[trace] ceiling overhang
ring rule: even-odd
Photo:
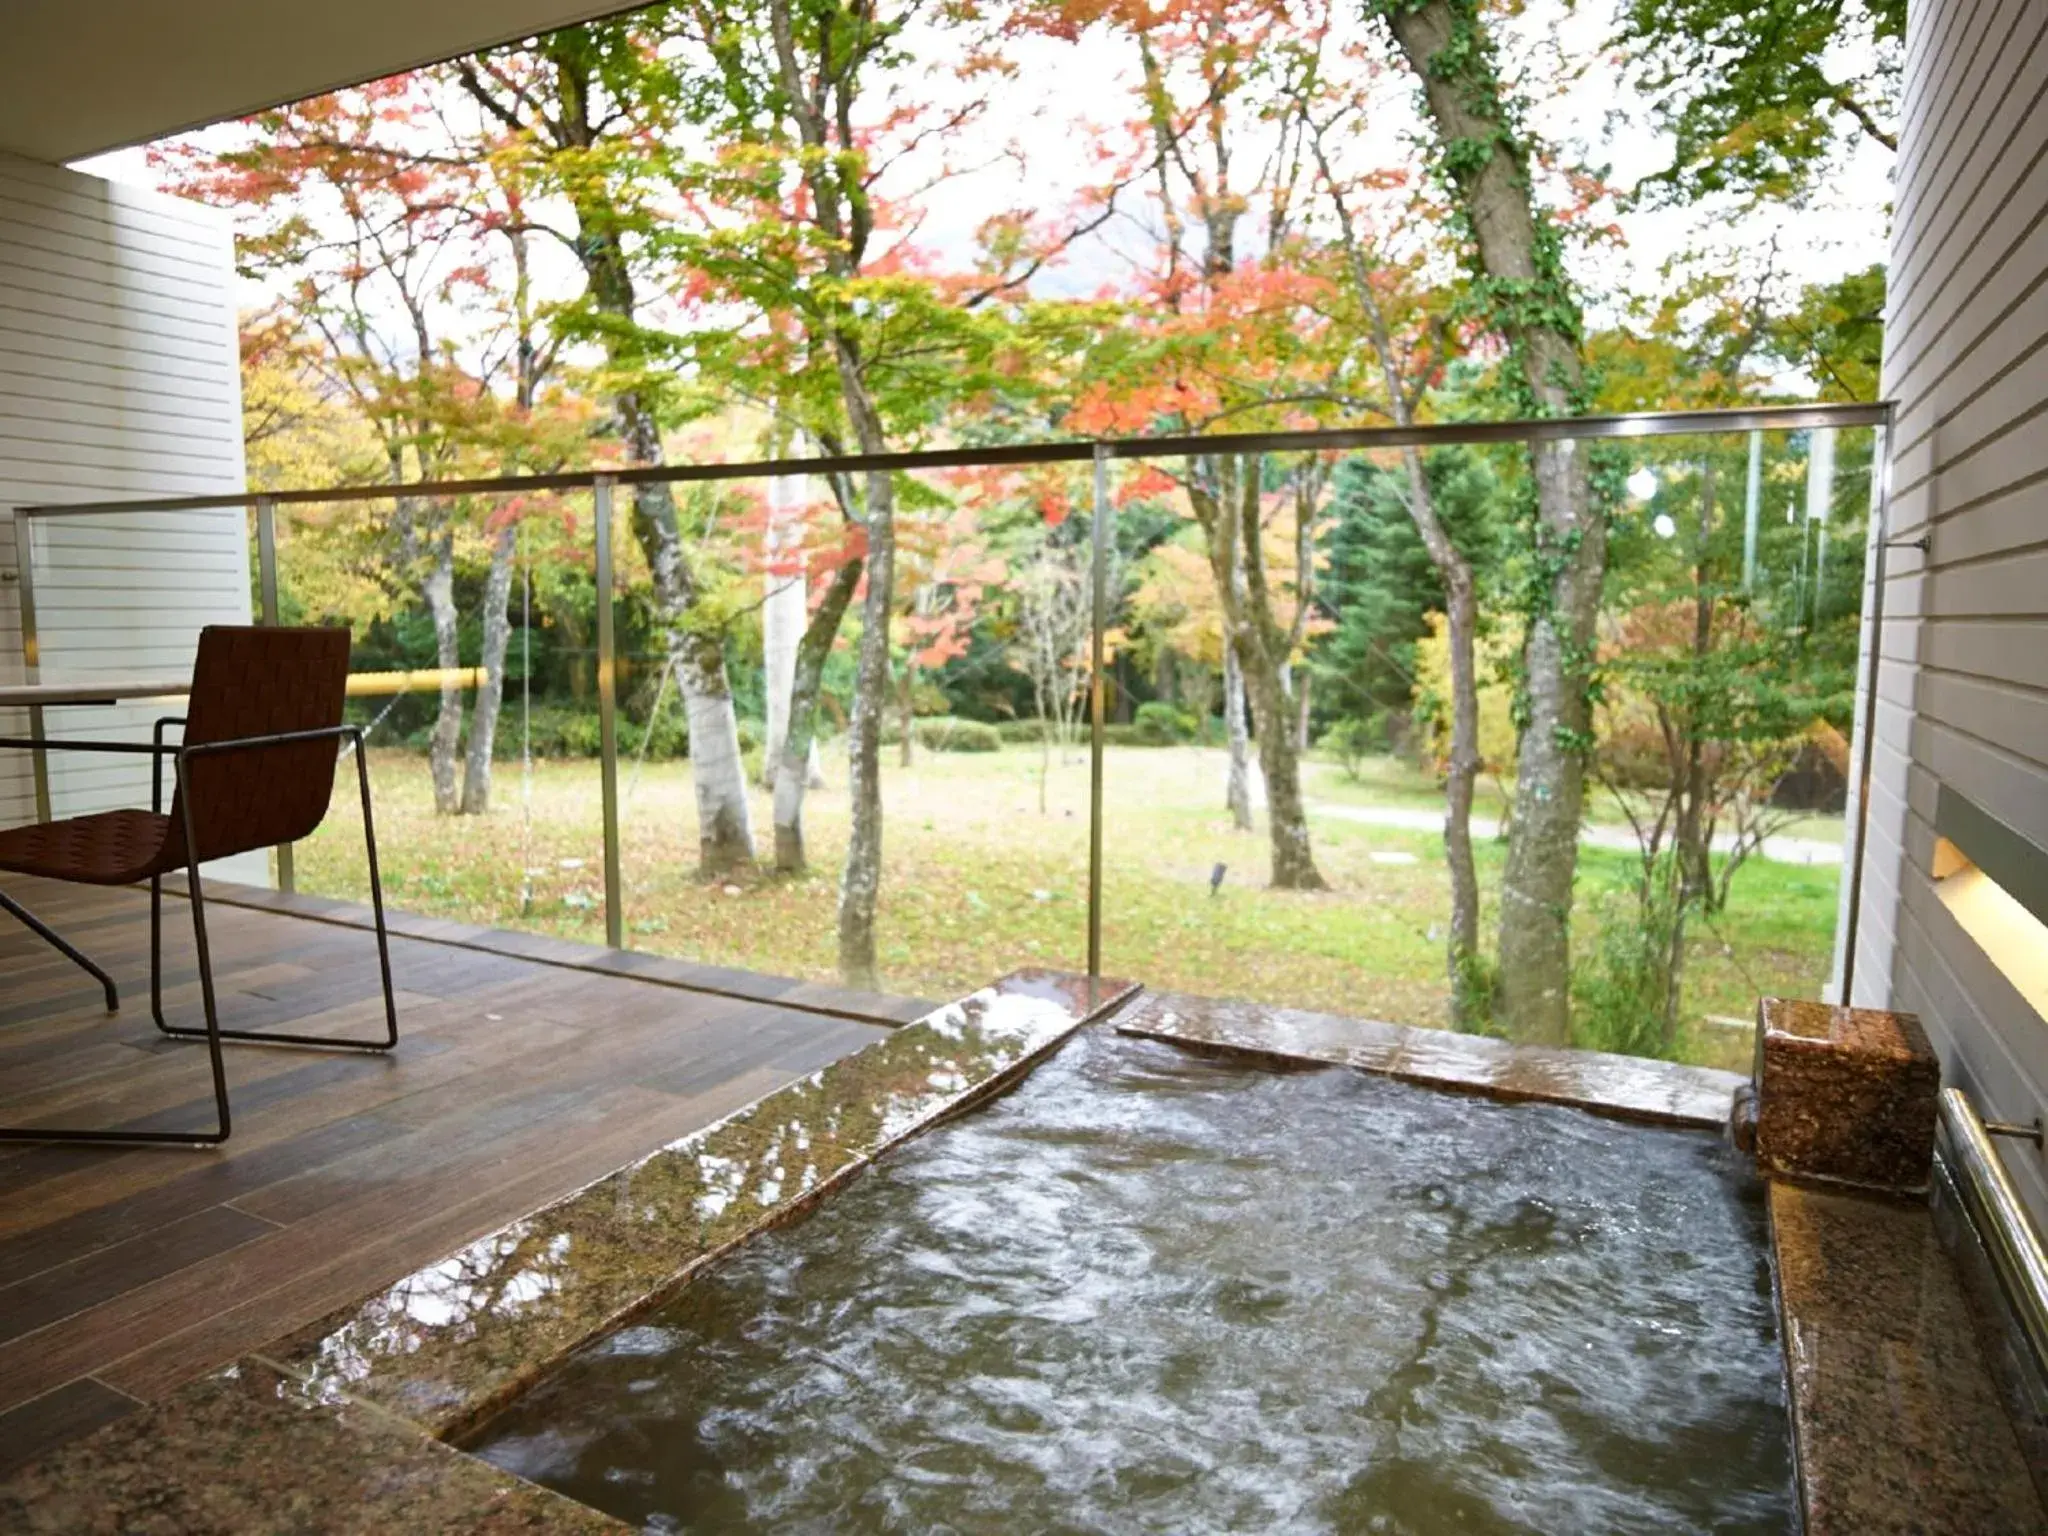
[[[613,0],[178,0],[9,0],[0,31],[0,149],[44,162],[66,162],[398,72],[628,8]]]

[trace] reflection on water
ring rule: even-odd
[[[1623,1126],[1566,1110],[1454,1097],[1343,1071],[1284,1074],[1185,1056],[1169,1047],[1089,1032],[1007,1098],[895,1154],[806,1222],[758,1240],[644,1324],[611,1336],[493,1426],[485,1457],[652,1530],[1570,1532],[1786,1529],[1793,1501],[1760,1195],[1711,1137]]]

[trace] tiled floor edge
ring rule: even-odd
[[[1262,1062],[1281,1068],[1344,1067],[1416,1086],[1488,1098],[1505,1103],[1538,1103],[1578,1109],[1607,1118],[1666,1128],[1726,1132],[1737,1076],[1728,1073],[1728,1104],[1711,1113],[1675,1112],[1630,1101],[1605,1098],[1596,1093],[1553,1091],[1471,1079],[1408,1066],[1391,1066],[1232,1041],[1194,1038],[1168,1030],[1150,1028],[1136,1021],[1117,1024],[1117,1033],[1156,1041],[1201,1054]],[[1669,1063],[1657,1063],[1682,1070],[1710,1072]],[[1595,1059],[1605,1053],[1571,1052]]]
[[[740,1243],[801,1216],[892,1149],[1013,1085],[1077,1030],[1124,1007],[1140,989],[1111,980],[1089,997],[1086,978],[1028,971],[1016,973],[730,1115],[472,1243],[371,1298],[265,1347],[263,1357],[311,1388],[377,1404],[429,1434],[459,1446],[571,1354],[663,1302]],[[437,1275],[457,1276],[474,1291],[497,1279],[516,1287],[548,1264],[556,1242],[581,1253],[617,1254],[617,1266],[578,1278],[567,1261],[545,1277],[544,1300],[567,1275],[581,1294],[536,1321],[538,1309],[467,1314],[438,1339],[431,1361],[419,1353],[419,1333],[404,1315],[413,1294],[431,1294]],[[797,1160],[791,1142],[808,1149],[807,1128],[830,1122],[836,1139],[842,1110],[852,1119],[869,1112],[874,1131],[813,1182],[742,1220],[718,1220],[741,1194]],[[988,1069],[971,1075],[959,1069],[977,1018],[998,1013],[1005,999],[1033,998],[1041,1013],[1033,1031],[987,1053]],[[902,1073],[906,1062],[916,1082],[952,1079],[911,1104],[894,1092],[880,1110],[852,1099],[868,1070]],[[1043,992],[1063,986],[1079,999],[1048,1020]],[[708,1188],[701,1170],[735,1168],[726,1190]],[[713,1196],[725,1201],[701,1222],[690,1217]]]
[[[387,929],[395,936],[587,973],[634,980],[698,994],[759,1003],[893,1029],[915,1021],[900,1009],[926,1005],[916,999],[852,992],[847,989],[764,973],[734,972],[759,979],[760,985],[716,985],[688,973],[705,969],[687,961],[643,951],[617,951],[560,936],[491,928],[386,907]],[[374,926],[369,906],[208,878],[203,886],[207,901],[369,932]],[[839,994],[840,1002],[822,1000],[820,994]],[[166,895],[184,896],[167,887]],[[896,1004],[900,1011],[883,1011]]]

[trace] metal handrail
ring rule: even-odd
[[[1939,1098],[1940,1121],[1948,1139],[1959,1189],[2038,1367],[2048,1372],[2048,1254],[1992,1141],[1992,1128],[1979,1116],[1962,1089],[1952,1086],[1942,1089]]]
[[[1885,425],[1892,410],[1888,403],[1777,406],[1440,423],[1403,427],[1363,427],[1204,435],[1146,436],[683,465],[633,466],[467,479],[18,506],[16,515],[36,518],[151,511],[186,511],[246,507],[263,497],[273,506],[591,488],[600,477],[620,486],[975,467],[998,467],[1259,452],[1360,451],[1408,447],[1645,438],[1741,431],[1784,431]]]
[[[576,489],[593,491],[598,592],[598,664],[607,942],[622,948],[625,934],[616,761],[616,682],[610,511],[615,487],[882,472],[1093,463],[1095,487],[1091,740],[1091,825],[1088,891],[1090,970],[1099,975],[1101,956],[1103,725],[1103,632],[1108,619],[1101,580],[1107,555],[1107,462],[1229,454],[1376,450],[1446,446],[1640,439],[1824,428],[1890,427],[1895,407],[1885,404],[1814,404],[1266,432],[1066,440],[897,452],[679,465],[604,467],[540,474],[18,506],[14,507],[25,662],[32,678],[40,661],[29,529],[37,521],[86,515],[255,509],[261,623],[278,623],[276,507]],[[1847,965],[1851,968],[1867,808],[1855,831]],[[34,765],[38,815],[51,816],[47,761],[39,752]],[[279,887],[294,890],[292,849],[277,849]],[[1883,532],[1890,475],[1880,470],[1883,491],[1876,527]],[[42,710],[30,709],[32,734],[43,735]],[[1875,621],[1882,624],[1882,564]],[[1868,734],[1865,730],[1863,782],[1868,783]]]

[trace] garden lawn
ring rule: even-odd
[[[1222,807],[1223,754],[1189,748],[1109,750],[1105,805],[1104,969],[1158,987],[1425,1025],[1445,1023],[1442,933],[1448,890],[1438,835],[1314,819],[1316,861],[1332,888],[1320,894],[1267,891],[1267,837],[1234,832]],[[1085,968],[1088,771],[1084,753],[1050,763],[1040,811],[1040,752],[1015,746],[993,754],[919,754],[907,769],[885,748],[884,876],[877,937],[883,986],[894,992],[945,1000],[1021,964]],[[586,760],[499,765],[493,813],[481,818],[436,817],[424,758],[397,750],[371,753],[387,900],[407,911],[604,942],[599,770]],[[687,763],[621,764],[622,837],[629,944],[682,958],[810,979],[835,980],[837,880],[847,831],[843,762],[827,756],[828,788],[812,792],[806,812],[813,871],[788,879],[764,870],[713,884],[696,879],[695,802]],[[1681,1054],[1693,1059],[1746,1068],[1748,1035],[1705,1020],[1751,1018],[1760,993],[1816,997],[1825,978],[1835,918],[1837,870],[1754,862],[1738,873],[1729,910],[1691,933]],[[352,796],[337,796],[331,821],[297,853],[298,885],[305,891],[360,899],[368,888]],[[1591,926],[1622,907],[1632,856],[1582,849],[1576,944],[1590,954]],[[1505,849],[1490,840],[1480,846],[1481,884],[1490,904]],[[1413,782],[1387,784],[1386,804],[1430,804]],[[1311,766],[1311,801],[1342,775],[1333,764]],[[770,842],[767,796],[755,796],[756,841]],[[1371,803],[1365,786],[1345,779],[1347,803]]]

